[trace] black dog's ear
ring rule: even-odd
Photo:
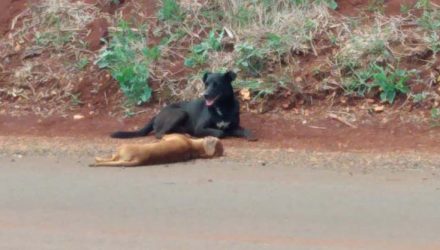
[[[206,81],[208,77],[211,73],[212,72],[205,72],[202,79],[205,84],[206,82]]]
[[[232,71],[229,71],[225,73],[224,76],[224,77],[230,81],[231,82],[235,80],[237,75],[236,74],[236,73]]]

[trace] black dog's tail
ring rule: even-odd
[[[152,130],[153,132],[154,117],[146,126],[141,129],[137,131],[119,131],[115,132],[110,135],[113,138],[118,138],[122,139],[131,138],[140,137],[148,135]]]

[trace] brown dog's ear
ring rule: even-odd
[[[231,82],[235,80],[237,75],[236,74],[236,73],[232,71],[229,71],[225,73],[224,76]]]
[[[202,79],[205,84],[206,82],[206,81],[209,75],[213,73],[209,72],[205,72]]]

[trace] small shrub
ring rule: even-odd
[[[365,94],[371,91],[372,87],[371,80],[373,73],[371,67],[370,67],[365,70],[358,70],[354,71],[353,69],[352,77],[348,78],[347,83],[348,81],[348,83],[344,85],[344,90],[350,95],[354,94],[357,96],[361,96],[361,97],[365,96]]]
[[[394,69],[390,67],[384,68],[376,64],[372,64],[366,69],[353,71],[353,75],[345,86],[345,90],[349,95],[354,93],[358,96],[362,96],[376,88],[380,90],[380,98],[382,102],[387,102],[391,104],[393,103],[397,94],[408,94],[410,90],[407,83],[413,71],[408,71],[401,69]]]
[[[109,68],[112,76],[119,84],[122,91],[126,96],[129,102],[139,104],[149,101],[152,95],[152,91],[148,84],[149,72],[149,66],[151,62],[158,59],[160,55],[160,51],[158,47],[154,47],[150,48],[146,46],[146,39],[145,32],[140,31],[136,32],[132,30],[127,22],[121,21],[118,26],[117,30],[111,33],[111,40],[107,47],[107,49],[100,54],[97,63],[100,68]]]
[[[418,20],[418,24],[425,29],[429,31],[438,31],[440,28],[440,11],[435,9],[436,10],[425,10],[422,15]]]
[[[317,0],[313,1],[309,0],[291,0],[289,1],[297,5],[305,5],[314,3],[319,4],[323,3],[327,5],[330,8],[334,10],[337,9],[338,5],[336,1],[334,0]]]
[[[83,57],[84,58],[80,58],[75,64],[76,69],[82,71],[80,70],[84,70],[87,65],[89,64],[89,60],[88,59]]]
[[[434,54],[435,56],[439,51],[440,53],[440,43],[439,34],[436,32],[431,32],[431,34],[430,35],[425,37],[425,42],[428,44],[429,48]]]
[[[236,62],[237,67],[242,71],[248,75],[255,76],[260,76],[261,72],[265,65],[265,52],[261,49],[257,48],[251,44],[245,43],[236,45],[235,49],[238,54],[238,58]]]
[[[393,69],[389,67],[385,69],[377,65],[373,65],[375,71],[373,74],[373,87],[379,87],[380,92],[381,90],[380,97],[382,102],[388,102],[391,104],[394,102],[395,98],[398,93],[407,94],[410,90],[408,86],[407,87],[407,82],[409,78],[410,73],[408,71],[400,69],[393,70]]]
[[[418,0],[415,5],[416,8],[423,9],[427,9],[431,8],[430,0]]]
[[[432,108],[431,111],[431,127],[439,127],[440,125],[440,109],[438,108]]]
[[[183,20],[183,13],[179,4],[176,0],[162,0],[162,5],[158,12],[158,16],[159,20],[164,21],[179,21]]]
[[[204,64],[208,58],[208,56],[209,52],[214,51],[219,51],[221,48],[221,42],[223,38],[224,33],[223,31],[217,36],[215,31],[214,30],[210,32],[208,36],[204,41],[199,44],[193,46],[190,53],[189,57],[185,59],[184,65],[188,67],[193,68]]]
[[[426,99],[429,95],[429,93],[425,91],[423,91],[423,92],[415,94],[412,94],[410,95],[412,99],[413,103],[420,103],[426,100]]]

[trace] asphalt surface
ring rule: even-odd
[[[348,169],[328,169],[325,161],[315,160],[311,169],[307,161],[301,166],[283,166],[282,159],[275,164],[260,162],[244,164],[245,160],[226,158],[210,161],[202,160],[180,164],[133,168],[90,168],[86,166],[89,156],[42,156],[1,154],[0,162],[0,249],[205,249],[311,249],[315,250],[332,249],[440,249],[440,186],[438,169],[429,168],[414,168],[402,170],[374,168],[370,171],[355,171]]]

